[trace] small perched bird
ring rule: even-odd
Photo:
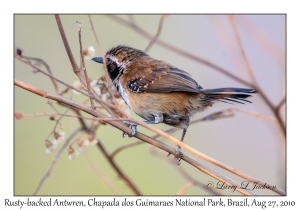
[[[152,58],[144,51],[123,45],[111,48],[106,53],[106,66],[112,82],[126,103],[136,114],[145,119],[147,124],[153,124],[164,123],[171,126],[183,129],[181,140],[182,142],[190,122],[190,118],[195,112],[203,110],[217,101],[226,102],[233,102],[242,103],[251,101],[245,100],[256,91],[252,89],[236,88],[228,88],[204,89],[194,80],[190,74],[166,62]],[[175,158],[179,161],[182,154],[179,146],[177,145]],[[104,63],[102,57],[94,57],[92,60],[99,63]],[[136,124],[132,124],[132,133],[130,136],[136,135]]]

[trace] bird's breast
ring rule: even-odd
[[[119,83],[115,84],[116,87],[118,92],[119,92],[122,98],[128,106],[132,109],[128,94],[128,91],[124,89],[120,83],[118,82]]]

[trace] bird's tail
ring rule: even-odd
[[[215,101],[219,101],[227,103],[234,102],[244,104],[243,102],[247,102],[251,103],[252,102],[245,99],[252,96],[250,95],[253,93],[255,93],[255,90],[251,89],[239,88],[219,88],[215,89],[201,89],[200,88],[199,93],[203,93],[203,95],[200,99],[209,102]]]

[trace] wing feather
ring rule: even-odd
[[[186,72],[175,67],[170,66],[166,66],[162,68],[144,68],[137,71],[134,74],[130,75],[131,80],[127,84],[129,89],[134,92],[193,92],[199,92],[199,89],[203,89],[198,84],[191,76],[191,75]]]

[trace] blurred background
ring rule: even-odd
[[[190,125],[184,142],[197,150],[248,175],[286,191],[286,139],[279,126],[276,122],[235,111],[233,117]],[[164,17],[159,39],[181,50],[208,61],[226,70],[252,85],[253,81],[241,52],[230,16],[224,15],[168,15]],[[286,81],[285,47],[286,41],[286,15],[233,15],[233,19],[246,55],[256,80],[259,86],[275,107],[286,97]],[[51,174],[42,186],[37,195],[134,195],[124,182],[120,179],[96,146],[90,146],[86,152],[80,152],[77,158],[69,161],[67,149],[60,156]],[[210,181],[216,184],[217,180],[204,174],[185,162],[178,167],[172,157],[148,144],[144,144],[124,150],[115,157],[116,163],[135,184],[143,195],[177,195],[190,181],[178,168],[184,169],[190,176],[205,185]],[[14,121],[14,195],[32,195],[48,169],[61,144],[51,153],[46,153],[45,141],[56,123],[45,117],[26,117]],[[15,15],[15,48],[21,48],[25,56],[41,58],[49,65],[54,76],[72,85],[77,78],[72,69],[53,15]],[[91,15],[96,32],[104,52],[116,45],[123,44],[144,50],[152,39],[145,38],[145,32],[155,37],[162,15]],[[245,84],[231,78],[202,63],[155,43],[148,52],[152,57],[166,61],[177,67],[190,73],[203,88],[235,87],[248,88]],[[61,15],[61,19],[69,44],[77,62],[80,63],[77,21],[83,22],[82,39],[83,48],[94,47],[96,56],[101,56],[87,15]],[[55,113],[48,104],[46,99],[19,88],[14,87],[15,111],[25,114],[44,113]],[[216,103],[213,107],[194,115],[192,121],[215,112],[231,108],[235,108],[257,113],[274,118],[274,113],[262,99],[261,94],[256,94],[251,98],[252,104],[236,104]],[[38,88],[54,93],[55,91],[49,78],[39,73],[35,75],[31,67],[15,59],[15,78]],[[122,137],[122,132],[110,126],[100,126],[97,135],[109,153],[121,146],[137,141],[135,138]],[[66,138],[79,126],[78,119],[64,117],[60,122],[64,128],[57,127],[58,132],[65,132]],[[103,66],[87,60],[86,65],[89,77],[96,80],[104,74]],[[213,193],[198,186],[191,186],[184,191],[183,195],[209,195]],[[240,183],[245,180],[198,158],[198,161]],[[219,195],[241,195],[231,190],[215,190]],[[277,195],[273,191],[265,190],[257,190],[254,192],[263,195]],[[281,117],[285,123],[285,102],[279,110]],[[73,94],[73,101],[82,102],[86,97]],[[151,136],[156,134],[139,127],[139,131]],[[143,30],[138,31],[125,23],[134,23]],[[62,113],[66,110],[54,102],[54,107]],[[165,130],[171,127],[165,125],[153,125],[156,127]],[[180,130],[171,135],[179,139],[182,131]],[[160,138],[165,143],[174,146],[170,141]],[[134,113],[130,111],[131,115],[141,120]],[[71,97],[69,92],[63,97]],[[59,84],[61,90],[66,87]],[[53,141],[53,135],[47,139]],[[87,139],[85,134],[81,139]]]

